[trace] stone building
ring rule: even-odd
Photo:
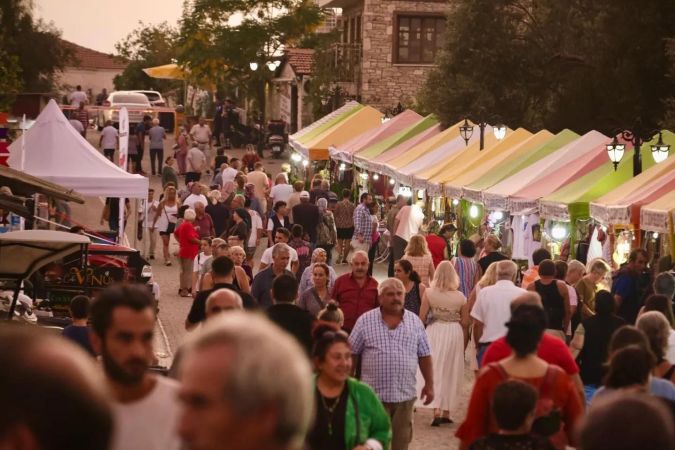
[[[369,105],[382,110],[394,108],[399,102],[404,106],[410,106],[415,103],[416,95],[433,65],[436,54],[442,49],[446,24],[445,15],[449,2],[441,0],[411,1],[399,0],[321,0],[320,6],[328,8],[342,8],[341,42],[335,46],[335,61],[341,72],[339,88],[349,96]]]

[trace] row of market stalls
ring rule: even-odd
[[[305,167],[323,164],[330,172],[334,182],[376,193],[383,199],[402,194],[425,203],[428,221],[456,222],[463,237],[493,233],[500,235],[508,252],[516,259],[528,260],[534,247],[545,246],[558,256],[589,260],[600,255],[619,264],[624,263],[632,247],[641,246],[651,251],[655,258],[674,253],[673,222],[675,215],[675,155],[661,154],[657,164],[649,151],[659,136],[642,146],[644,172],[634,177],[632,164],[633,148],[626,140],[624,157],[616,167],[609,159],[607,146],[613,138],[593,130],[582,135],[566,130],[557,133],[500,127],[496,134],[488,124],[481,143],[479,126],[474,126],[474,133],[467,133],[462,121],[444,129],[433,115],[424,117],[413,111],[405,111],[390,119],[371,107],[352,102],[290,137],[290,143],[297,153],[295,161],[304,161]],[[675,145],[675,134],[663,129],[660,136],[666,145]]]

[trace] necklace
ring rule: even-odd
[[[329,436],[333,436],[333,428],[332,426],[334,413],[341,400],[342,394],[341,394],[334,400],[333,404],[329,406],[327,401],[325,397],[319,392],[319,394],[322,405],[328,416],[328,432]]]

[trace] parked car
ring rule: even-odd
[[[108,98],[103,103],[104,109],[99,109],[97,120],[98,129],[102,130],[107,120],[111,120],[116,128],[119,122],[119,108],[126,107],[128,111],[130,124],[136,124],[142,121],[144,115],[148,114],[155,116],[148,97],[142,93],[130,91],[116,91],[109,94]]]
[[[135,90],[131,92],[141,93],[147,97],[150,103],[154,107],[162,107],[166,106],[166,103],[162,96],[158,91],[146,90]]]

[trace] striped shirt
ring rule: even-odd
[[[476,279],[476,274],[480,269],[479,265],[473,258],[469,258],[462,256],[456,256],[452,261],[456,271],[457,271],[460,281],[459,291],[460,291],[468,298],[472,290],[473,290]]]
[[[424,325],[418,316],[408,310],[404,310],[402,320],[395,329],[390,329],[383,319],[380,307],[363,314],[357,321],[350,335],[349,339],[353,352],[361,357],[362,365],[361,380],[372,387],[382,401],[388,403],[399,403],[416,398],[416,378],[419,358],[432,355]]]

